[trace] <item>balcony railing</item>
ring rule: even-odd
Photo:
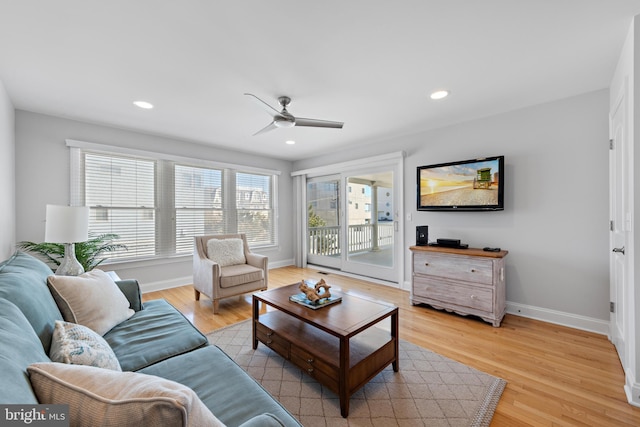
[[[386,223],[354,225],[348,226],[348,250],[350,254],[366,251],[374,250],[384,246],[388,246],[393,244],[394,231],[392,222]],[[308,229],[308,253],[314,255],[333,256],[340,255],[341,251],[340,226],[332,226],[330,227],[314,227]],[[377,227],[377,239],[374,238],[374,227]]]

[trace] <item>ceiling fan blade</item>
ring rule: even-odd
[[[277,127],[274,120],[271,123],[266,126],[255,133],[252,135],[255,136],[264,133],[277,128]]]
[[[343,122],[331,121],[314,119],[295,117],[295,126],[317,127],[332,128],[342,128],[344,124]]]
[[[244,93],[244,95],[250,96],[258,105],[266,111],[272,116],[275,114],[279,116],[281,112],[277,110],[256,96],[250,93]]]

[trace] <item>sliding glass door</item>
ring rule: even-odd
[[[398,246],[399,197],[395,190],[398,186],[399,167],[387,165],[344,173],[310,178],[306,180],[306,226],[305,240],[308,263],[392,282],[400,283]]]
[[[341,242],[342,237],[340,201],[341,197],[340,185],[341,179],[339,175],[328,176],[308,179],[306,186],[307,204],[307,231],[306,235],[307,261],[310,263],[339,269],[341,265],[341,259],[342,255]]]
[[[391,281],[397,280],[396,259],[395,260],[397,218],[395,218],[394,199],[393,170],[379,170],[360,173],[350,174],[343,179],[346,185],[346,217],[344,230],[348,249],[343,257],[342,270],[348,272]]]

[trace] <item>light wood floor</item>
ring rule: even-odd
[[[578,425],[601,426],[640,426],[640,409],[627,403],[623,389],[624,381],[623,372],[614,348],[605,336],[511,315],[506,316],[500,328],[494,328],[489,324],[479,320],[410,304],[408,292],[335,274],[323,275],[312,269],[286,267],[269,270],[269,288],[286,285],[305,279],[325,279],[333,288],[357,295],[363,295],[390,302],[400,307],[400,334],[401,338],[488,373],[505,379],[508,383],[496,410],[491,426],[574,426]],[[189,285],[173,289],[144,294],[143,299],[165,298],[189,318],[197,328],[206,333],[251,317],[251,296],[233,297],[220,301],[220,314],[213,316],[211,300],[203,296],[199,302],[195,301],[193,288]]]

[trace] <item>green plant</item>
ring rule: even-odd
[[[106,260],[105,254],[111,252],[122,249],[127,250],[126,244],[112,243],[120,237],[116,234],[108,233],[90,237],[90,239],[84,242],[75,243],[75,254],[77,259],[83,267],[85,271],[90,271]],[[26,251],[40,255],[49,265],[54,271],[64,257],[64,244],[50,243],[36,243],[28,241],[22,241],[17,243],[17,247]]]

